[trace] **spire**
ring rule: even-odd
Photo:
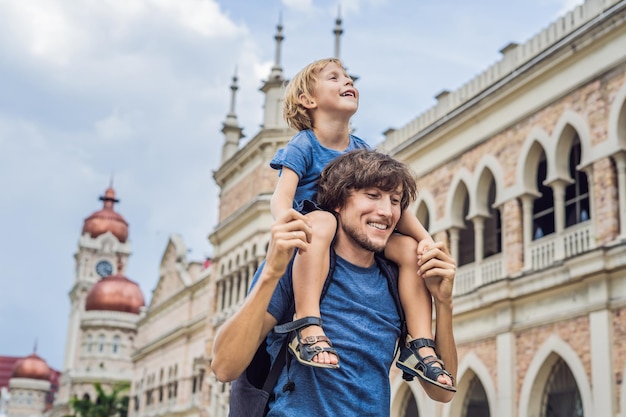
[[[340,39],[343,32],[342,25],[342,21],[340,13],[340,4],[338,7],[338,12],[337,17],[335,23],[336,23],[334,31],[335,37],[335,46],[334,57],[339,59],[340,57]]]
[[[223,124],[222,132],[225,136],[225,142],[222,151],[222,163],[223,163],[235,154],[238,148],[240,139],[244,136],[242,133],[242,129],[238,124],[235,109],[236,93],[238,89],[238,85],[237,68],[235,68],[235,72],[232,78],[232,83],[230,87],[231,91],[231,96],[230,109],[225,121]]]
[[[237,68],[235,68],[235,72],[232,78],[232,83],[230,87],[231,91],[231,97],[230,110],[227,116],[227,121],[228,123],[228,119],[232,118],[236,122],[235,106],[236,98],[236,93],[238,89],[238,85],[237,83],[238,79],[237,74]]]
[[[275,36],[276,43],[275,60],[274,65],[272,68],[270,76],[270,80],[277,79],[282,79],[282,68],[280,63],[281,57],[281,44],[284,39],[282,32],[283,27],[282,22],[282,12],[279,16],[279,21],[277,25],[277,32]]]

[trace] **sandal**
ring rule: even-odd
[[[400,350],[400,356],[395,365],[403,371],[403,380],[412,381],[416,376],[427,382],[447,390],[455,392],[458,390],[452,385],[448,385],[441,383],[437,380],[440,375],[444,375],[448,376],[454,385],[454,380],[451,374],[445,369],[444,364],[437,356],[431,355],[423,358],[417,351],[423,347],[429,347],[435,349],[435,343],[433,339],[419,338],[406,343]],[[441,366],[436,366],[437,363]]]
[[[290,351],[297,360],[302,364],[306,366],[335,369],[339,368],[339,364],[329,364],[314,362],[312,359],[318,354],[324,352],[328,352],[333,354],[339,358],[339,356],[334,348],[332,348],[332,344],[329,338],[325,336],[314,336],[302,337],[301,330],[312,325],[322,326],[322,320],[318,317],[308,316],[303,318],[295,320],[289,323],[275,326],[275,333],[290,333],[289,337],[291,340],[288,346]],[[328,343],[330,347],[313,346],[319,342],[324,342]]]

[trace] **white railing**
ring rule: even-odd
[[[476,285],[483,285],[487,284],[501,280],[504,276],[503,269],[504,271],[503,264],[504,260],[503,255],[500,253],[484,259],[480,265],[481,275],[481,281]]]
[[[532,242],[529,248],[532,270],[540,270],[553,264],[556,258],[555,250],[556,246],[557,238],[554,234],[550,234]]]
[[[454,284],[454,295],[459,295],[466,294],[472,291],[475,287],[475,281],[476,269],[474,264],[469,264],[457,268]]]
[[[556,262],[575,256],[588,251],[594,249],[596,245],[592,230],[592,221],[590,220],[565,229],[561,234],[553,234],[546,236],[531,243],[529,249],[532,270],[539,270],[550,266]]]
[[[457,268],[455,279],[454,295],[461,295],[469,293],[473,291],[478,287],[498,281],[504,278],[504,269],[503,265],[504,259],[502,254],[496,254],[477,263],[468,264]]]

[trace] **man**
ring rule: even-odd
[[[415,197],[416,184],[408,167],[388,156],[372,150],[360,150],[347,153],[332,161],[323,171],[319,182],[318,201],[320,206],[333,209],[339,223],[333,248],[337,259],[325,296],[320,303],[322,319],[328,320],[325,326],[326,334],[343,352],[340,369],[331,370],[307,367],[291,360],[284,368],[274,390],[275,399],[270,405],[269,416],[290,416],[302,414],[317,416],[388,416],[390,407],[389,371],[394,359],[396,342],[400,336],[401,318],[393,292],[396,288],[392,269],[376,254],[383,250],[401,215]],[[289,266],[295,249],[305,251],[310,243],[311,229],[303,215],[291,210],[278,219],[271,229],[271,238],[264,267],[257,275],[255,283],[242,308],[221,326],[214,343],[212,369],[219,381],[233,381],[244,371],[260,344],[267,338],[270,353],[275,359],[285,336],[271,331],[276,325],[290,323],[293,318],[293,293]],[[455,264],[441,242],[425,249],[419,262],[420,268],[415,279],[424,279],[433,297],[436,316],[435,339],[437,351],[454,380],[457,369],[457,357],[452,328],[452,292]],[[453,392],[422,382],[423,389],[433,400],[447,402],[452,400]]]

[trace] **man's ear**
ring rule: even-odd
[[[311,98],[311,97],[304,93],[303,93],[298,97],[300,102],[304,107],[308,109],[312,109],[316,107],[316,103],[314,99]]]

